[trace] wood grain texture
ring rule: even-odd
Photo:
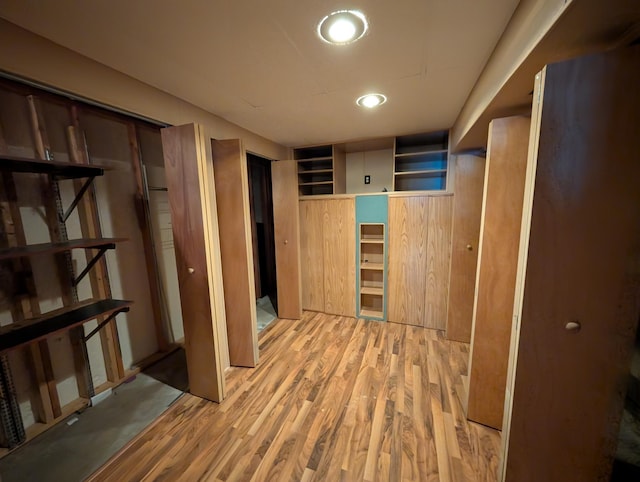
[[[299,241],[299,219],[297,161],[293,160],[272,162],[273,207],[274,217],[274,233],[276,257],[276,272],[278,295],[278,314],[279,318],[298,319],[302,316],[301,279]]]
[[[355,199],[336,199],[334,200],[327,200],[323,203],[324,209],[322,221],[322,229],[324,270],[324,313],[355,317],[355,303],[356,299],[355,286],[356,253],[355,246]]]
[[[503,414],[512,320],[526,171],[530,123],[529,117],[509,117],[494,120],[490,123],[482,214],[482,219],[476,287],[469,383],[468,417],[472,420],[501,430]]]
[[[530,232],[521,254],[526,268],[522,290],[520,331],[506,465],[506,480],[530,481],[549,480],[579,481],[588,480],[609,480],[628,375],[630,353],[640,313],[640,273],[637,261],[640,257],[640,192],[638,185],[640,170],[637,155],[640,150],[640,90],[640,47],[631,48],[556,64],[546,67],[538,138],[532,143],[531,152],[538,166],[528,180],[534,188],[525,208],[531,212]],[[566,331],[565,323],[576,320],[582,325],[579,332]]]
[[[464,391],[460,375],[466,371],[468,345],[446,340],[436,331],[405,325],[362,320],[305,312],[301,321],[277,320],[260,334],[261,364],[256,369],[232,368],[228,375],[229,396],[222,404],[213,404],[186,394],[148,429],[117,454],[89,480],[95,481],[164,480],[267,480],[271,481],[402,480],[473,480],[494,481],[498,462],[499,432],[466,421],[460,404]]]
[[[426,196],[416,196],[412,197],[390,198],[388,216],[389,235],[388,264],[388,320],[392,322],[421,326],[425,326],[426,318],[425,295],[427,288],[427,279],[426,275],[427,265],[428,205],[430,199]]]
[[[217,219],[210,217],[216,208],[205,188],[206,181],[211,181],[210,189],[214,188],[208,169],[205,137],[200,126],[192,124],[161,129],[162,140],[170,206],[185,336],[185,346],[190,389],[192,394],[214,401],[222,401],[225,392],[220,326],[226,319],[219,319],[220,309],[215,305],[223,304],[223,298],[215,296],[213,283],[223,286],[219,262],[217,272],[212,272],[211,258],[215,256],[211,251],[216,249],[216,244],[211,238],[218,233],[212,233],[212,222]]]
[[[301,276],[302,308],[306,310],[319,311],[324,311],[325,306],[324,297],[324,260],[323,224],[324,200],[301,200],[299,204],[300,214],[300,242]]]
[[[427,257],[426,276],[427,278],[425,308],[426,315],[424,327],[440,330],[446,329],[448,293],[451,249],[451,237],[453,196],[438,196],[429,198],[428,210]]]
[[[447,318],[447,328],[446,335],[448,339],[469,343],[471,339],[472,322],[479,240],[485,166],[485,159],[474,155],[460,155],[456,157],[455,170],[455,187],[453,212],[452,247]]]
[[[254,367],[258,361],[257,324],[255,302],[255,287],[248,187],[248,174],[245,154],[240,140],[231,139],[227,140],[211,140],[214,173],[223,279],[227,334],[230,364],[236,366]]]

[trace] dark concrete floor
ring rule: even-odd
[[[165,365],[150,367],[151,374],[140,373],[132,381],[122,384],[106,399],[94,407],[90,407],[69,417],[67,421],[78,418],[72,425],[62,422],[0,460],[0,478],[2,482],[22,482],[29,481],[48,482],[80,482],[101,466],[116,452],[146,427],[182,395],[183,391],[155,379],[163,377],[175,385],[182,385],[186,389],[186,384],[181,381],[180,355],[179,350],[161,362]],[[186,381],[186,365],[182,379]]]

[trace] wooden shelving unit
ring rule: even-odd
[[[446,190],[447,184],[448,162],[448,131],[439,131],[437,132],[396,137],[394,151],[394,191]]]
[[[360,267],[359,272],[359,316],[378,319],[384,319],[384,303],[385,257],[386,253],[385,244],[385,225],[381,223],[360,223],[359,228],[359,248],[360,258],[359,263]]]
[[[0,260],[16,259],[16,258],[50,254],[54,254],[79,248],[90,249],[115,249],[116,243],[126,241],[126,238],[95,238],[91,239],[80,239],[64,241],[65,242],[35,244],[9,248],[0,249]]]
[[[324,145],[322,146],[303,147],[294,149],[294,157],[297,162],[298,170],[298,183],[300,196],[337,194],[346,192],[346,178],[345,163],[346,157],[344,151],[333,145]]]

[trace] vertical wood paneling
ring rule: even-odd
[[[485,164],[485,158],[471,155],[461,155],[456,158],[455,169],[455,191],[453,203],[452,249],[447,318],[447,339],[469,343],[471,338],[473,310],[479,239],[483,192]]]
[[[332,314],[350,316],[355,316],[355,266],[356,262],[355,243],[355,199],[333,199],[324,201],[322,229],[324,268],[324,312]]]
[[[425,296],[426,316],[423,326],[431,329],[444,330],[446,326],[448,291],[451,248],[451,236],[453,196],[434,196],[429,198],[428,213],[427,254],[427,260],[426,275],[427,279]]]
[[[300,243],[302,304],[303,310],[324,311],[325,304],[324,299],[324,283],[323,224],[324,200],[307,200],[299,202],[300,214]]]
[[[516,276],[528,146],[530,119],[526,117],[510,117],[494,120],[490,123],[486,170],[486,188],[483,201],[479,259],[474,311],[468,406],[468,417],[472,420],[497,429],[501,429],[503,412]]]
[[[273,207],[274,215],[274,233],[276,257],[276,271],[278,298],[278,314],[279,318],[298,319],[302,316],[300,259],[299,242],[299,221],[297,161],[293,160],[272,162]]]
[[[388,218],[389,230],[388,287],[388,321],[419,326],[423,326],[426,320],[425,303],[425,295],[427,287],[427,265],[429,198],[425,196],[413,197],[390,197]]]
[[[254,367],[258,360],[257,327],[255,301],[255,287],[249,205],[247,164],[243,148],[239,139],[220,140],[211,140],[214,170],[222,265],[226,319],[230,364],[236,366]]]
[[[194,395],[220,402],[224,397],[224,371],[221,343],[226,342],[226,325],[222,334],[221,325],[225,324],[223,299],[218,294],[222,287],[219,247],[217,239],[217,220],[215,202],[211,206],[212,197],[210,192],[214,190],[211,161],[207,161],[207,142],[200,126],[192,124],[161,129],[162,139],[175,249],[185,336],[185,344],[190,390]]]

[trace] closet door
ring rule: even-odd
[[[478,249],[485,166],[485,159],[474,155],[461,155],[456,157],[455,168],[455,186],[453,216],[451,265],[447,317],[447,339],[469,343],[471,339],[472,320],[478,253]]]
[[[218,402],[224,398],[224,370],[228,364],[224,300],[213,169],[209,140],[201,126],[193,124],[162,129],[162,141],[176,257],[185,339],[185,348],[190,391],[194,395]]]
[[[248,176],[246,156],[240,140],[236,139],[212,140],[211,144],[215,179],[215,187],[219,228],[226,317],[230,364],[234,366],[255,367],[258,361],[258,352],[255,287],[248,185]]]
[[[276,268],[278,307],[278,314],[279,318],[300,319],[302,315],[300,258],[299,241],[300,237],[299,228],[298,186],[297,164],[296,160],[272,161],[272,186],[274,218],[274,231],[276,258]]]
[[[324,292],[323,217],[326,200],[305,200],[299,202],[300,216],[300,243],[302,302],[302,309],[321,312],[325,311]]]
[[[482,209],[482,223],[479,248],[480,252],[475,293],[475,303],[469,373],[468,419],[501,430],[502,423],[513,309],[525,181],[530,123],[529,117],[509,117],[494,120],[490,123],[486,170],[486,187]]]
[[[640,150],[640,46],[547,66],[537,84],[534,99],[530,152],[514,315],[516,319],[511,384],[513,398],[502,435],[506,448],[505,480],[523,482],[609,480],[626,388],[631,350],[640,312],[640,163],[638,157]]]

